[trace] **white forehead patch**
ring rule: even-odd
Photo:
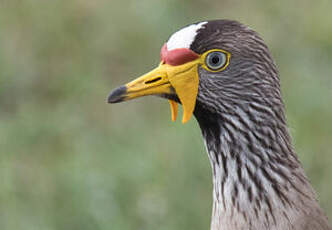
[[[169,51],[174,49],[181,48],[190,48],[191,45],[193,41],[194,41],[197,34],[197,31],[203,27],[207,22],[201,22],[199,23],[190,25],[174,33],[169,39],[167,43],[167,48]]]

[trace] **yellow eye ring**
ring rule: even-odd
[[[230,59],[231,54],[228,52],[224,50],[220,49],[212,49],[202,54],[201,59],[201,64],[203,68],[211,72],[218,72],[222,71],[229,65]]]

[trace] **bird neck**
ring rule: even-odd
[[[307,208],[305,204],[312,203],[316,206],[315,195],[293,150],[283,111],[283,105],[271,108],[267,107],[262,107],[257,104],[245,104],[243,105],[233,105],[231,111],[228,107],[227,113],[212,112],[199,105],[195,111],[195,116],[200,126],[212,167],[213,179],[213,209],[211,229],[229,229],[224,226],[232,226],[237,229],[282,229],[271,227],[277,225],[277,219],[283,219],[285,229],[291,225],[291,220]]]

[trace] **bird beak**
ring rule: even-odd
[[[159,66],[148,73],[132,81],[125,85],[119,87],[111,92],[108,98],[108,103],[116,103],[129,100],[140,97],[150,95],[174,95],[174,90],[183,107],[183,117],[182,122],[184,123],[190,120],[191,117],[195,108],[199,82],[198,70],[199,58],[181,65],[174,66],[161,63]],[[171,106],[172,116],[172,120],[175,121],[177,116],[177,109],[178,105],[175,101],[169,100]]]

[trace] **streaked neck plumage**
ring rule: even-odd
[[[211,224],[211,230],[260,230],[267,229],[271,230],[302,229],[328,229],[328,222],[317,203],[314,192],[304,173],[302,166],[293,150],[284,115],[282,100],[271,106],[264,106],[256,100],[240,103],[235,103],[231,106],[220,103],[218,111],[213,111],[198,103],[194,114],[200,125],[213,171],[213,210]]]

